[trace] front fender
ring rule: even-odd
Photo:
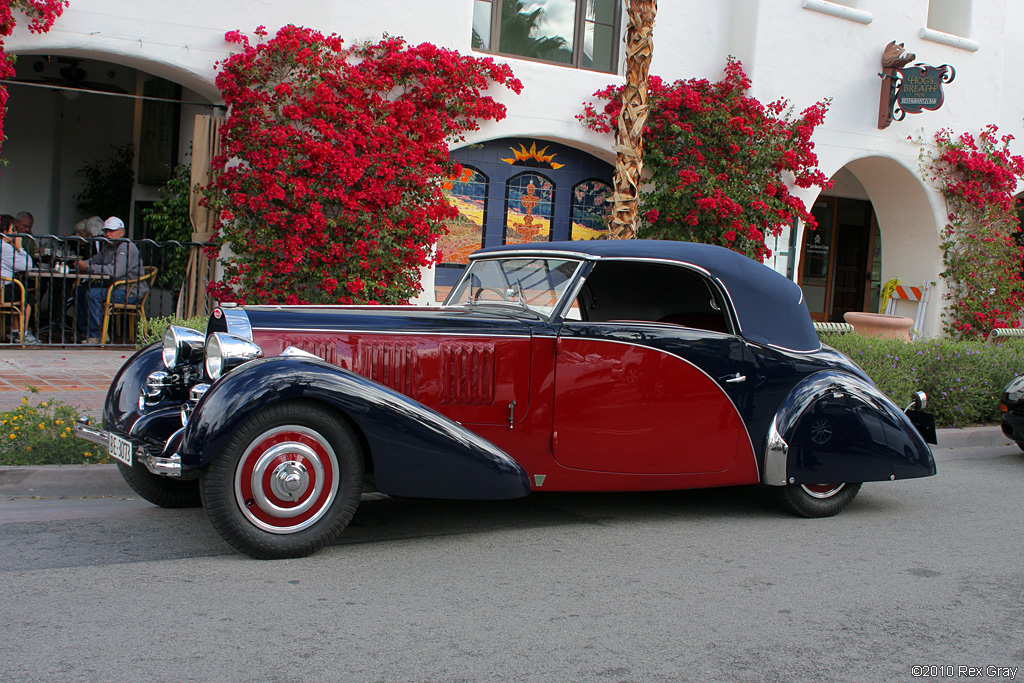
[[[871,384],[858,377],[840,371],[824,371],[808,377],[792,390],[775,414],[767,440],[763,481],[769,485],[806,484],[875,481],[931,476],[937,472],[930,448],[904,413],[887,397]]]
[[[263,408],[278,402],[299,399],[316,400],[341,411],[361,434],[367,447],[378,491],[400,496],[460,499],[504,499],[525,496],[530,491],[526,473],[520,465],[494,445],[455,422],[409,398],[357,374],[316,359],[275,357],[249,362],[217,381],[197,404],[185,428],[179,450],[183,470],[202,468],[218,456],[236,429]]]
[[[168,400],[156,406],[148,406],[144,411],[139,408],[139,396],[148,376],[153,372],[164,369],[160,344],[154,344],[137,351],[119,370],[113,380],[105,401],[103,413],[103,425],[106,430],[124,436],[131,436],[153,444],[163,443],[181,426],[180,413],[180,401]]]

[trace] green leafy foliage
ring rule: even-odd
[[[1005,386],[1016,376],[1024,373],[1024,340],[1007,340],[997,345],[991,345],[979,340],[926,339],[908,343],[898,340],[890,340],[849,334],[845,335],[821,335],[822,342],[845,354],[858,364],[892,400],[902,407],[907,404],[913,391],[924,390],[930,398],[929,411],[935,413],[937,427],[961,427],[1000,420],[998,404]]]
[[[999,136],[996,125],[988,125],[977,137],[968,133],[957,136],[948,129],[939,130],[934,137],[934,144],[927,144],[920,136],[916,141],[921,145],[920,162],[925,178],[945,195],[948,223],[941,233],[945,269],[941,276],[946,280],[948,304],[942,315],[946,333],[954,337],[983,337],[996,328],[1016,328],[1020,326],[1021,309],[1024,304],[1024,283],[1020,272],[1024,248],[1018,240],[1020,226],[1014,195],[1017,185],[1024,177],[1024,156],[1011,154],[1009,146],[1014,137],[1010,134]]]
[[[73,426],[80,412],[76,408],[58,401],[42,401],[33,405],[25,396],[21,405],[11,411],[0,413],[0,466],[17,465],[92,464],[107,462],[109,457],[100,447],[73,436]]]
[[[644,131],[644,170],[650,180],[639,196],[643,222],[638,232],[639,238],[693,241],[724,246],[763,262],[772,253],[765,243],[767,235],[777,236],[798,219],[813,230],[817,224],[800,199],[791,193],[791,186],[831,188],[831,181],[820,171],[811,136],[823,122],[831,100],[819,101],[795,116],[790,102],[783,98],[765,105],[749,94],[751,83],[740,62],[730,56],[721,82],[695,78],[668,83],[652,75],[649,88],[650,115]],[[593,95],[607,104],[584,103],[584,112],[576,118],[592,130],[605,133],[612,131],[622,106],[622,86],[609,86]]]
[[[152,207],[142,211],[149,237],[157,242],[175,241],[186,243],[190,241],[192,232],[190,216],[190,166],[181,163],[173,170],[171,179],[158,191],[159,199]],[[157,278],[156,286],[177,287],[183,281],[188,261],[189,253],[188,249],[164,249],[167,255],[164,259],[162,269]]]
[[[134,183],[134,171],[133,167],[134,149],[132,143],[120,146],[113,146],[113,152],[110,157],[89,163],[78,171],[85,177],[83,190],[75,196],[77,209],[82,216],[98,215],[102,217],[117,216],[127,224],[130,218],[131,208],[131,195]]]
[[[173,316],[162,317],[148,319],[145,333],[142,328],[141,321],[137,330],[136,343],[138,348],[142,348],[154,342],[161,341],[166,328],[173,325],[191,328],[205,333],[209,316],[199,316],[187,319],[178,318]]]

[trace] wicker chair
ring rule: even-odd
[[[138,318],[142,323],[144,335],[147,330],[147,319],[145,313],[145,307],[153,281],[158,271],[157,267],[145,266],[143,275],[138,278],[125,278],[115,281],[108,287],[105,300],[103,304],[103,318],[101,344],[106,344],[108,340],[108,333],[111,329],[111,319],[116,317],[131,322],[129,328],[131,332],[123,334],[126,339],[129,335],[133,343],[136,337],[134,319]],[[142,296],[134,302],[128,302],[133,292],[143,281],[150,285]],[[117,286],[125,286],[126,301],[121,303],[111,301],[113,293]]]
[[[12,322],[11,329],[15,329],[15,321],[17,321],[17,328],[20,340],[24,340],[27,325],[26,306],[26,291],[23,283],[16,279],[0,277],[0,335],[5,334],[6,328],[3,323],[3,316],[9,316]],[[13,283],[13,291],[17,295],[13,298],[9,298],[8,283]]]

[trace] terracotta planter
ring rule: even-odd
[[[900,339],[906,341],[911,341],[911,330],[914,322],[912,318],[901,316],[864,312],[848,312],[844,314],[844,321],[854,326],[854,330],[859,334],[881,338]]]

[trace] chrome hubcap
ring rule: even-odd
[[[235,496],[242,514],[257,527],[268,532],[282,534],[295,533],[311,526],[325,514],[335,499],[339,484],[339,469],[336,455],[328,442],[318,432],[299,425],[290,425],[269,430],[255,439],[243,455],[235,475]]]
[[[271,476],[271,488],[274,494],[284,500],[297,501],[309,486],[309,475],[304,465],[298,462],[290,461],[281,464],[276,467]]]

